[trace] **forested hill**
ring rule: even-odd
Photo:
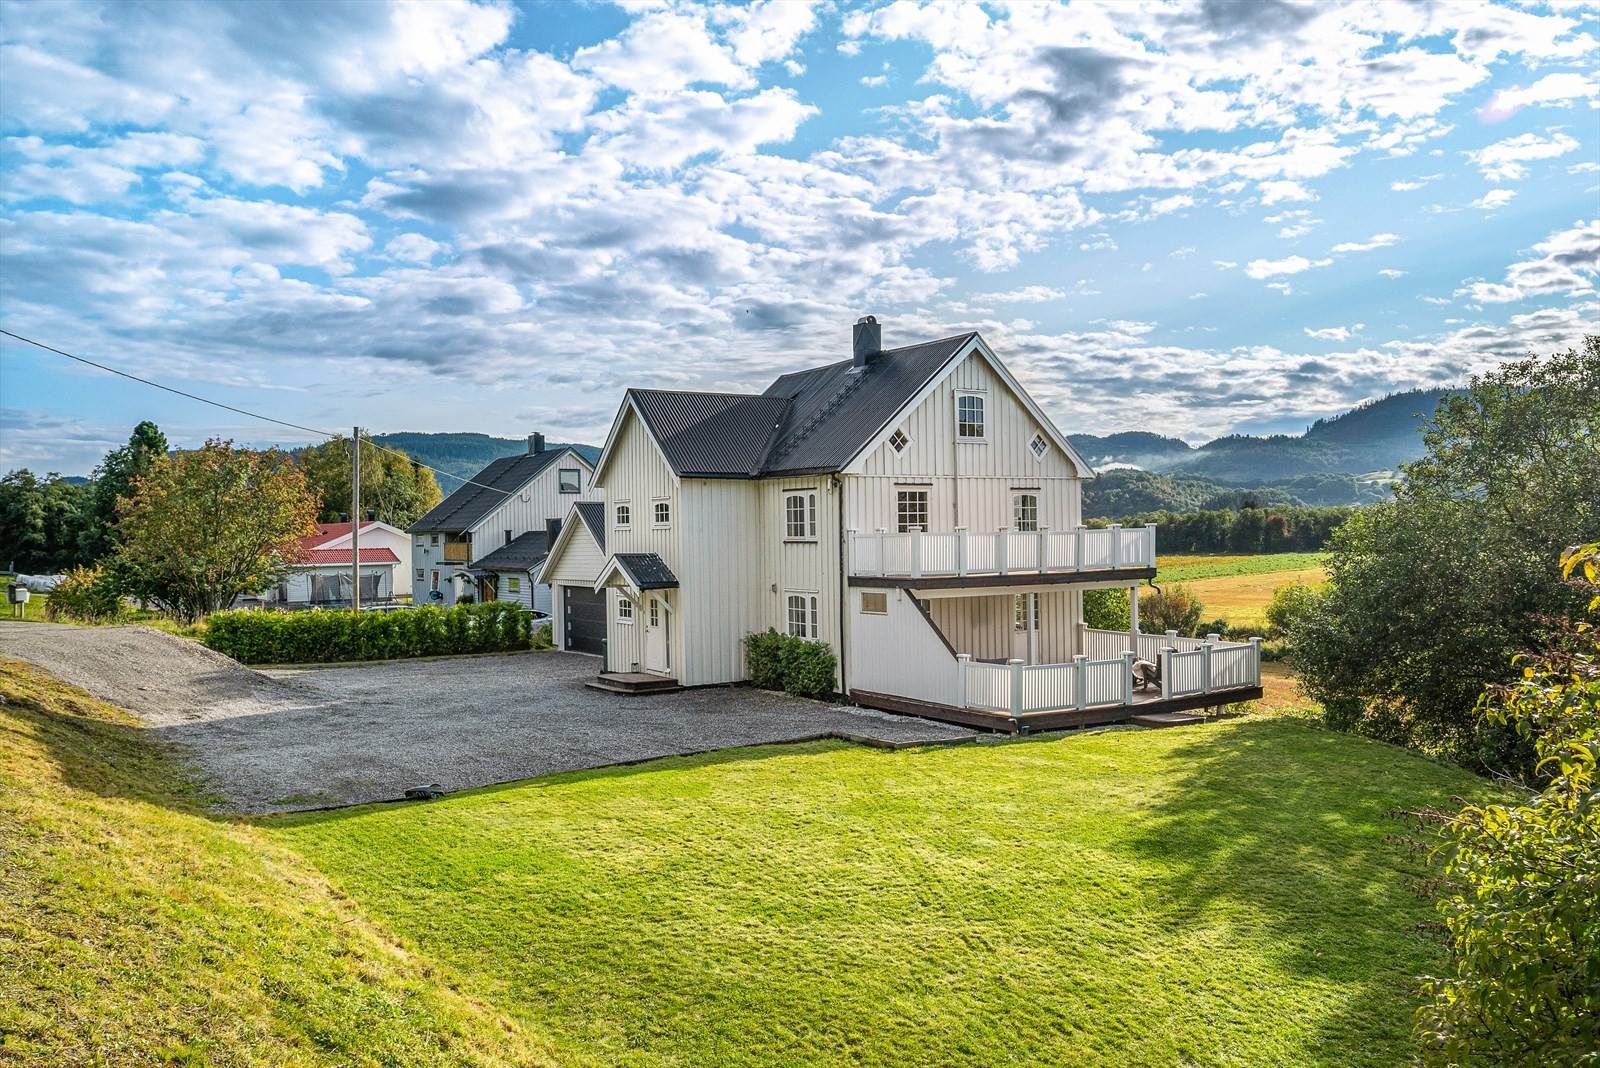
[[[441,433],[399,432],[373,436],[372,440],[384,446],[404,451],[414,459],[445,474],[437,476],[442,490],[447,494],[459,487],[464,479],[472,477],[494,459],[526,452],[528,445],[526,438],[499,438],[477,433]],[[597,461],[600,449],[592,445],[573,444],[591,463]],[[546,449],[566,448],[568,443],[549,442]]]
[[[1398,464],[1419,458],[1424,453],[1419,427],[1431,416],[1446,389],[1412,390],[1370,401],[1336,417],[1316,421],[1302,435],[1229,435],[1195,448],[1180,440],[1144,432],[1129,432],[1100,437],[1088,435],[1072,436],[1073,445],[1095,466],[1130,465],[1161,474],[1253,484],[1308,475],[1355,474],[1393,470]]]

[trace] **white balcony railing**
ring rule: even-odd
[[[1155,525],[1140,527],[1080,528],[1023,532],[1007,529],[990,532],[967,531],[890,533],[882,530],[872,533],[849,532],[850,574],[860,576],[920,578],[1052,573],[1155,567]]]
[[[1130,633],[1086,629],[1088,654],[1077,655],[1070,663],[1030,665],[1016,659],[1003,664],[973,662],[968,654],[957,655],[958,706],[1016,716],[1046,711],[1078,710],[1136,703],[1132,668],[1136,659],[1147,659],[1160,666],[1162,700],[1256,687],[1260,686],[1260,640],[1253,637],[1248,643],[1222,642],[1214,634],[1204,639],[1185,639],[1170,635],[1138,635],[1140,652],[1133,651]],[[1121,651],[1108,657],[1102,651],[1111,645],[1121,645]],[[1146,649],[1146,638],[1160,647]]]

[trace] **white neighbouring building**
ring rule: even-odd
[[[592,477],[605,496],[598,525],[580,512],[567,519],[539,576],[554,588],[559,617],[585,605],[568,591],[604,596],[606,671],[655,676],[689,686],[745,680],[744,638],[769,628],[829,644],[839,656],[838,689],[861,704],[964,722],[1056,726],[1127,719],[1136,704],[1175,708],[1222,704],[1259,694],[1259,646],[1138,633],[1138,584],[1155,576],[1155,529],[1083,528],[1080,483],[1094,473],[976,332],[885,351],[878,323],[869,316],[855,326],[852,358],[779,377],[762,395],[629,389],[625,394]],[[1083,625],[1082,593],[1108,587],[1129,588],[1135,607],[1130,631],[1098,632]],[[1133,692],[1133,660],[1151,659],[1165,668],[1159,695]],[[558,640],[574,628],[558,617]]]
[[[316,533],[300,540],[302,559],[293,566],[281,581],[259,598],[262,604],[280,607],[300,607],[347,604],[351,601],[351,523],[319,523]],[[376,521],[365,521],[360,526],[361,600],[368,604],[392,600],[397,588],[404,590],[405,577],[410,571],[411,540],[407,533],[389,524]]]

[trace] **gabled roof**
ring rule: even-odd
[[[300,539],[301,547],[308,550],[324,545],[328,542],[350,536],[352,524],[345,522],[343,523],[317,523],[317,533]],[[395,530],[386,524],[376,521],[363,521],[360,529],[364,532],[380,529]]]
[[[489,571],[532,571],[546,558],[548,551],[548,543],[546,531],[529,531],[471,563],[471,568]]]
[[[304,557],[297,566],[324,566],[341,564],[347,566],[351,565],[351,553],[349,547],[323,549],[319,548],[307,548],[304,552]],[[362,547],[360,551],[360,562],[365,563],[400,563],[399,558],[392,549],[385,547]]]
[[[681,477],[754,477],[760,473],[767,450],[789,407],[786,399],[740,394],[630,389],[626,395],[643,419],[670,466]]]
[[[615,554],[608,560],[595,584],[596,591],[604,589],[614,574],[620,574],[625,585],[637,592],[650,590],[679,588],[679,581],[659,555],[655,553]]]
[[[569,447],[535,453],[523,454],[496,459],[431,510],[408,527],[409,532],[435,531],[460,532],[468,530],[562,457],[583,458]]]
[[[576,514],[581,520],[593,538],[600,551],[604,553],[606,548],[605,513],[605,503],[596,501],[584,501],[575,503],[574,509]]]

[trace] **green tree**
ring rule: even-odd
[[[1316,609],[1321,597],[1319,588],[1297,581],[1275,587],[1264,613],[1266,624],[1266,636],[1273,639],[1281,638],[1292,631],[1298,624],[1300,620]]]
[[[1195,636],[1200,624],[1204,609],[1203,602],[1184,585],[1180,584],[1140,594],[1140,630],[1154,635],[1176,630],[1181,636]]]
[[[378,448],[364,438],[361,447],[361,513],[372,511],[378,520],[403,529],[438,504],[442,497],[440,488],[432,472],[416,463],[403,453]],[[318,521],[332,523],[351,510],[351,442],[341,436],[320,445],[300,450],[295,458],[305,471],[309,482],[319,500]]]
[[[118,557],[134,593],[151,598],[188,621],[228,606],[237,596],[265,591],[300,557],[299,539],[315,532],[316,501],[303,472],[285,453],[236,448],[231,441],[208,440],[203,447],[157,458],[146,475],[134,481],[132,496],[121,498]]]
[[[1600,339],[1589,337],[1583,351],[1513,362],[1474,378],[1467,389],[1447,395],[1424,431],[1426,455],[1406,468],[1393,500],[1364,509],[1343,524],[1332,539],[1326,595],[1289,634],[1305,690],[1322,705],[1332,725],[1452,756],[1472,766],[1526,772],[1531,749],[1515,733],[1475,716],[1473,708],[1488,684],[1507,681],[1514,652],[1546,646],[1553,619],[1577,619],[1582,599],[1557,577],[1552,566],[1565,548],[1600,535]]]
[[[1083,610],[1084,620],[1091,628],[1104,630],[1127,631],[1131,626],[1129,595],[1126,587],[1083,591]]]
[[[133,481],[147,473],[156,459],[168,453],[168,441],[157,425],[149,421],[141,421],[134,429],[127,444],[108,453],[94,473],[87,493],[82,526],[79,536],[80,557],[87,563],[103,561],[114,553],[119,543],[117,528],[119,499],[128,495]]]
[[[84,504],[85,487],[68,482],[55,472],[41,480],[24,467],[0,477],[0,566],[8,566],[25,573],[61,572],[80,563],[78,540]]]
[[[1445,880],[1437,897],[1455,967],[1453,976],[1424,978],[1420,987],[1426,1000],[1417,1013],[1416,1031],[1424,1046],[1424,1063],[1441,1067],[1477,1061],[1534,1068],[1600,1064],[1600,790],[1600,671],[1592,629],[1582,624],[1569,632],[1572,649],[1555,648],[1525,663],[1516,682],[1491,687],[1480,706],[1489,722],[1516,731],[1533,744],[1549,785],[1522,806],[1470,806],[1457,813],[1414,812],[1420,824],[1442,827]],[[1591,588],[1597,576],[1595,544],[1567,556],[1566,574],[1581,563]]]

